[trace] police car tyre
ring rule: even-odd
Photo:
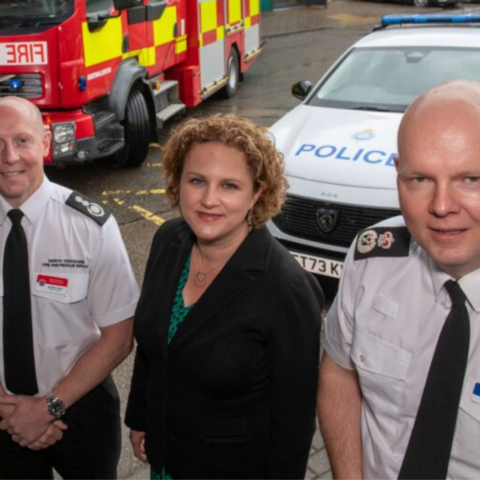
[[[124,123],[125,133],[125,145],[123,150],[116,155],[115,160],[118,166],[125,168],[131,168],[140,166],[147,157],[150,140],[150,121],[146,99],[139,89],[133,88],[128,98]]]
[[[413,0],[413,3],[415,7],[427,7],[429,4],[429,0]]]
[[[227,75],[228,79],[227,84],[221,91],[223,98],[227,99],[231,98],[236,94],[240,77],[240,73],[238,53],[234,47],[232,47],[230,53],[227,64]]]

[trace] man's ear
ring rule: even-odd
[[[43,140],[43,144],[44,148],[43,155],[45,157],[48,155],[50,148],[51,141],[52,135],[51,131],[45,131],[44,133]]]

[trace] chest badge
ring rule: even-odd
[[[54,294],[65,295],[67,292],[69,282],[68,278],[52,276],[48,275],[38,274],[35,282],[36,290],[47,293]]]

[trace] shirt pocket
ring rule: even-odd
[[[76,346],[86,344],[95,336],[95,327],[90,317],[87,301],[88,282],[89,274],[50,272],[35,272],[32,276],[31,292],[32,296],[32,309],[36,314],[35,340],[40,348],[47,350],[55,350],[59,351],[71,349],[72,344]]]
[[[35,272],[32,279],[31,292],[33,296],[42,298],[66,304],[70,304],[82,301],[87,298],[89,274],[54,273],[54,274],[49,273]]]
[[[478,477],[478,472],[480,468],[479,446],[480,430],[480,397],[473,394],[474,388],[479,379],[475,380],[470,377],[466,379],[460,403],[457,420],[456,430],[453,448],[452,455],[460,460],[463,464],[473,466],[476,470],[476,475],[463,475],[466,477]]]
[[[387,342],[357,327],[354,336],[351,353],[351,357],[356,367],[365,402],[380,413],[388,413],[389,417],[393,411],[398,412],[401,403],[401,399],[407,373],[411,359],[411,353]]]

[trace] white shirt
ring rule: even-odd
[[[443,285],[450,277],[436,266],[425,251],[412,239],[407,257],[373,257],[354,260],[355,243],[351,248],[347,258],[338,293],[325,322],[323,333],[324,347],[330,358],[344,368],[357,371],[363,396],[361,419],[364,477],[378,479],[397,478],[402,463],[423,391],[427,375],[440,332],[451,307],[451,301]],[[466,296],[471,328],[469,358],[459,410],[448,474],[448,478],[480,478],[480,270],[476,270],[458,281]],[[376,226],[404,226],[403,217],[397,217],[381,223]]]
[[[100,338],[100,328],[109,326],[133,316],[138,297],[138,288],[117,223],[111,215],[102,227],[88,216],[65,204],[72,191],[45,179],[41,186],[21,207],[24,216],[22,222],[29,248],[29,265],[35,362],[39,395],[45,395],[67,375],[80,356]],[[3,254],[7,237],[11,228],[11,222],[6,213],[13,208],[0,196],[0,296],[3,296]],[[5,387],[3,344],[3,300],[0,300],[0,380]],[[102,210],[94,206],[96,213]]]

